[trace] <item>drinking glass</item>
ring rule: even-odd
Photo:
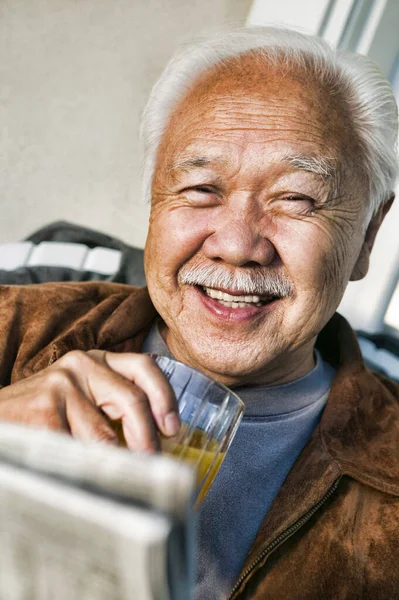
[[[150,354],[168,379],[176,395],[182,425],[177,435],[171,438],[161,437],[161,449],[165,453],[188,463],[194,467],[197,473],[198,491],[196,501],[196,507],[200,504],[206,495],[225,457],[227,451],[234,437],[243,415],[245,406],[241,399],[231,390],[195,369],[173,359],[155,354]]]

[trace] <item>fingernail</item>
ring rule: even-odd
[[[164,433],[168,436],[173,436],[177,434],[180,428],[180,418],[178,412],[172,411],[167,414],[164,419]]]

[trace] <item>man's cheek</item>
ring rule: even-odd
[[[338,235],[334,235],[332,228],[328,228],[324,222],[311,222],[301,224],[302,226],[298,228],[295,235],[290,236],[291,243],[285,254],[290,257],[283,260],[291,272],[293,277],[299,279],[303,285],[319,286],[321,290],[325,286],[331,289],[341,286],[342,275],[347,259],[344,245]]]
[[[163,225],[163,231],[162,236],[165,240],[164,232],[168,232],[169,241],[168,246],[163,249],[166,255],[174,256],[174,260],[179,262],[180,266],[200,250],[205,240],[211,233],[207,216],[201,210],[189,209],[183,209],[172,212],[168,215]]]

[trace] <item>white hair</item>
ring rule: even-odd
[[[373,61],[364,56],[332,49],[320,38],[285,29],[272,27],[255,27],[238,29],[182,47],[171,59],[152,91],[143,115],[140,135],[143,154],[143,191],[146,198],[150,201],[152,180],[157,158],[158,148],[174,107],[185,95],[199,76],[216,65],[223,64],[234,58],[250,53],[257,55],[269,64],[284,64],[290,69],[301,68],[315,76],[321,85],[328,85],[331,91],[338,93],[348,107],[355,134],[359,140],[361,151],[358,160],[369,186],[369,207],[366,220],[366,225],[384,202],[388,200],[393,191],[398,170],[398,160],[396,151],[398,119],[397,105],[390,84]]]

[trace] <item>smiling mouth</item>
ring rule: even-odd
[[[200,291],[204,294],[226,307],[235,309],[239,309],[251,307],[262,307],[280,298],[278,296],[266,295],[258,296],[260,295],[240,294],[240,292],[230,293],[220,290],[203,286],[197,286]]]

